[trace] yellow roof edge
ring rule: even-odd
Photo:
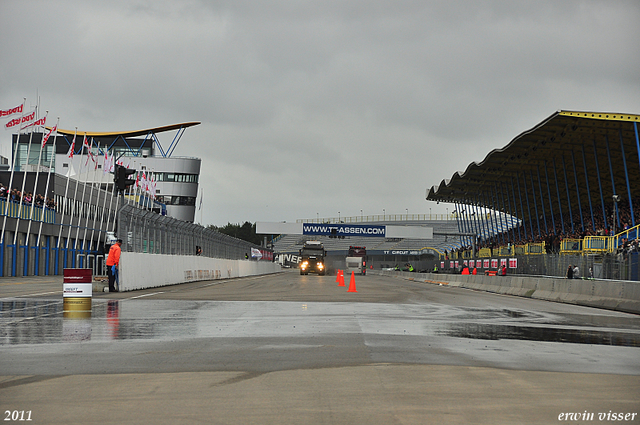
[[[568,111],[564,111],[562,110],[558,112],[558,115],[565,116],[571,116],[575,117],[593,119],[604,120],[619,121],[640,122],[640,115],[632,114],[614,113],[592,112]]]
[[[151,133],[158,133],[166,131],[176,130],[180,128],[185,128],[201,124],[201,122],[185,122],[187,123],[182,123],[163,126],[139,130],[115,132],[93,132],[77,131],[77,135],[85,135],[89,137],[109,137],[113,136],[132,137],[145,135]],[[57,129],[58,134],[74,135],[77,130],[71,130]],[[50,130],[50,127],[46,128]]]

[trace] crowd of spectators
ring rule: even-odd
[[[34,196],[32,192],[23,192],[16,188],[10,189],[6,187],[3,183],[0,183],[0,199],[4,200],[8,200],[15,203],[21,203],[24,205],[29,206],[34,205],[41,208],[44,206],[47,209],[55,210],[56,204],[53,198],[45,198],[42,194],[37,194]]]
[[[544,221],[544,217],[540,217],[540,222],[533,217],[531,222],[521,223],[520,227],[515,227],[477,242],[477,249],[488,248],[492,251],[501,247],[534,243],[544,243],[545,253],[560,253],[562,241],[569,239],[583,239],[587,236],[614,236],[614,230],[613,224],[615,218],[615,234],[619,233],[630,228],[633,222],[631,216],[631,209],[628,202],[621,200],[617,205],[620,225],[615,217],[613,204],[604,208],[607,215],[606,225],[601,206],[593,209],[593,221],[591,216],[591,212],[588,208],[582,211],[582,217],[579,211],[574,211],[570,222],[566,212],[561,220],[560,214],[554,215],[553,219],[547,215],[546,227]],[[632,206],[636,225],[640,223],[640,200],[634,198]],[[624,247],[620,246],[619,250],[627,253],[634,249],[638,250],[638,240],[628,242]],[[473,248],[470,246],[463,246],[451,252],[452,258],[461,258],[462,252]],[[564,232],[563,230],[562,219],[564,220]]]
[[[629,240],[628,238],[623,238],[621,245],[617,248],[617,253],[626,257],[629,254],[635,252],[640,252],[640,248],[638,239]]]

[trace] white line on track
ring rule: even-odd
[[[47,295],[59,293],[62,293],[62,291],[54,291],[52,292],[37,293],[31,294],[22,294],[8,297],[4,297],[0,298],[1,299],[11,298],[30,297],[34,296]]]
[[[165,291],[159,292],[158,292],[147,294],[145,294],[133,297],[128,298],[128,300],[136,299],[146,297],[152,296],[165,293],[164,292]]]

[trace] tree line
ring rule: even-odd
[[[256,224],[245,221],[242,225],[229,223],[222,227],[211,225],[207,226],[207,228],[251,243],[257,245],[261,245],[264,236],[256,234]]]

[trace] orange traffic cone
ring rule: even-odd
[[[354,272],[352,271],[349,288],[347,292],[357,292],[355,282]]]
[[[346,286],[344,280],[343,270],[339,270],[338,273],[339,274],[338,279],[338,286],[342,286],[342,287]]]
[[[336,277],[336,283],[339,283],[340,281],[340,276],[341,270],[337,270]]]

